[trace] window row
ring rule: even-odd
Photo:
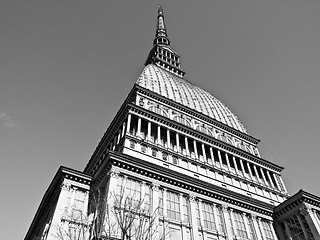
[[[215,232],[222,235],[229,234],[235,236],[239,239],[246,239],[257,240],[259,235],[261,235],[262,239],[271,240],[275,239],[274,232],[270,222],[262,219],[256,220],[243,212],[220,205],[198,199],[196,200],[188,195],[176,192],[169,189],[156,187],[152,188],[151,184],[146,183],[131,179],[127,177],[119,176],[118,179],[116,191],[116,195],[122,194],[132,200],[131,204],[135,204],[135,201],[143,201],[143,207],[150,210],[158,210],[160,216],[162,216],[167,221],[187,224],[189,226],[197,227],[200,231]],[[151,206],[151,202],[156,203],[158,206]],[[192,225],[193,221],[197,225]],[[156,197],[155,201],[151,200]]]

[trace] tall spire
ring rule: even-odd
[[[184,77],[185,73],[180,65],[180,56],[170,45],[170,40],[168,39],[167,32],[164,19],[163,10],[161,6],[159,6],[157,20],[157,25],[156,34],[153,43],[153,47],[150,52],[145,64],[146,65],[150,64],[154,64],[180,77]]]
[[[158,11],[157,24],[156,35],[154,41],[154,45],[158,43],[159,44],[170,45],[170,42],[167,36],[167,32],[166,30],[165,23],[164,19],[163,10],[161,6],[160,5]]]

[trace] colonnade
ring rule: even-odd
[[[129,113],[127,122],[124,123],[122,133],[119,132],[119,136],[122,135],[125,128],[126,132],[138,138],[154,144],[163,149],[180,154],[184,156],[216,167],[222,170],[257,183],[264,186],[286,192],[285,187],[280,176],[276,173],[267,169],[229,153],[225,152],[210,145],[198,141],[193,138],[174,131],[137,116],[130,114]]]

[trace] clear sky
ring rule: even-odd
[[[320,0],[278,0],[258,1],[254,0],[162,1],[125,1],[121,0],[97,1],[27,1],[1,0],[0,5],[0,179],[2,185],[0,203],[1,216],[0,221],[2,239],[23,239],[47,188],[60,165],[83,170],[100,139],[138,77],[151,47],[155,31],[158,5],[163,5],[168,34],[174,49],[181,54],[182,64],[187,73],[185,78],[206,89],[228,106],[242,121],[250,134],[261,140],[259,146],[264,158],[285,167],[283,178],[291,195],[302,188],[320,196],[319,180],[320,114],[320,26]]]

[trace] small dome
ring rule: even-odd
[[[137,81],[136,84],[169,99],[195,110],[229,126],[244,133],[248,133],[236,115],[231,112],[224,104],[208,92],[201,88],[155,65],[150,64],[145,67]]]

